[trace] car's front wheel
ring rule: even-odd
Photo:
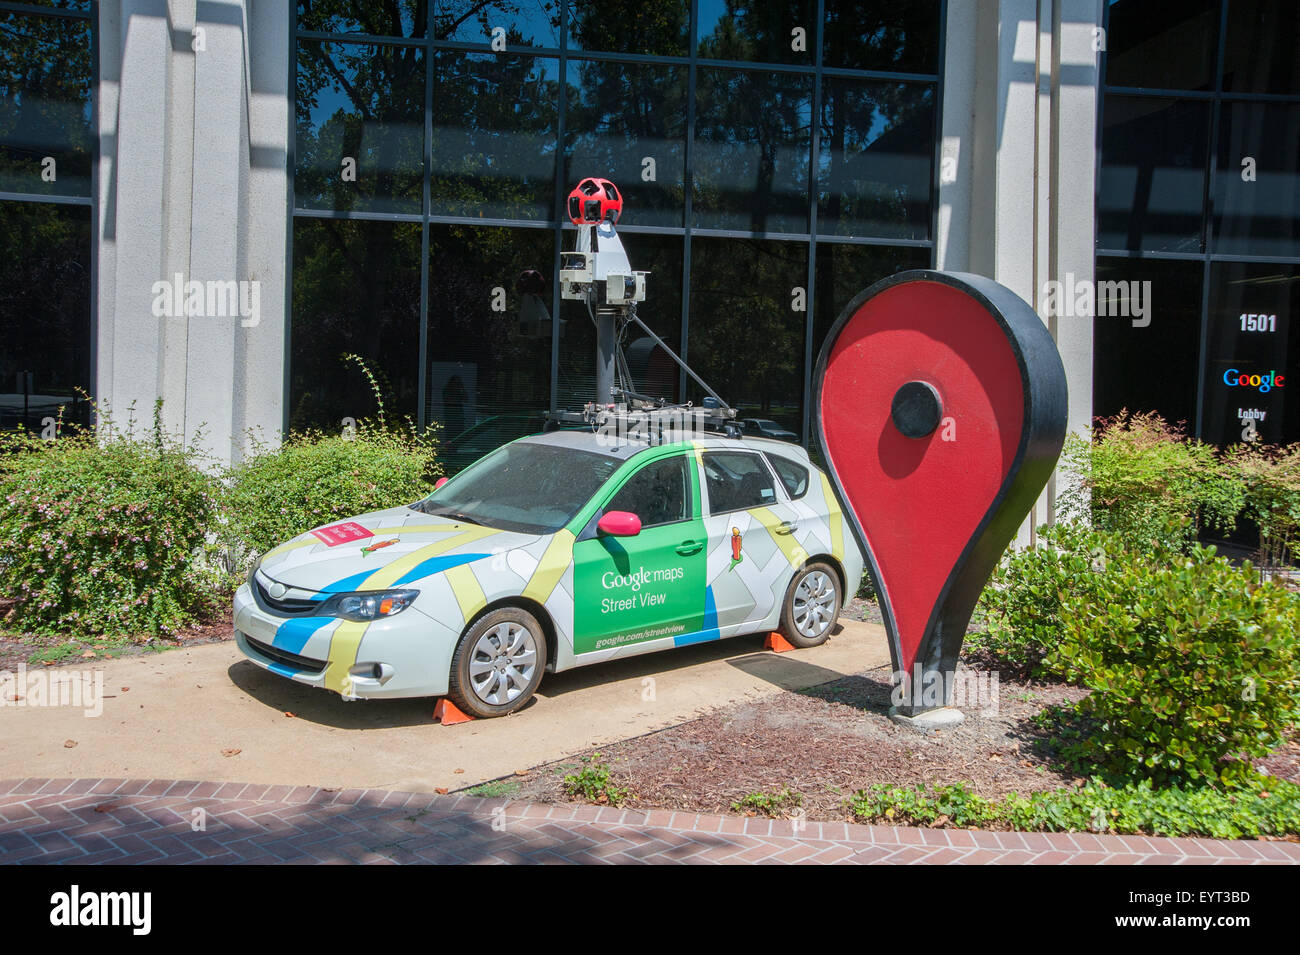
[[[540,683],[547,656],[545,631],[533,615],[519,608],[505,607],[486,614],[474,623],[462,636],[452,660],[448,698],[467,715],[484,718],[507,715],[520,709],[531,699]]]
[[[814,563],[804,567],[795,574],[785,597],[780,624],[781,634],[794,646],[804,648],[819,646],[828,639],[841,608],[841,595],[838,575],[832,567],[824,563]]]

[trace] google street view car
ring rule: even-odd
[[[827,478],[797,445],[764,439],[710,438],[656,445],[609,441],[591,432],[559,431],[514,441],[483,458],[418,502],[317,528],[273,549],[260,560],[236,596],[234,620],[239,646],[253,662],[277,674],[351,698],[447,697],[467,714],[484,717],[508,714],[528,703],[545,671],[559,671],[621,657],[777,628],[796,647],[816,646],[828,638],[846,593],[860,578],[864,562]]]
[[[579,411],[547,413],[551,432],[519,439],[485,455],[419,502],[316,528],[265,553],[235,596],[234,620],[239,646],[253,662],[285,677],[354,698],[447,697],[465,713],[484,718],[515,712],[533,696],[544,672],[776,628],[796,647],[814,647],[828,638],[846,594],[861,578],[864,560],[827,477],[810,463],[806,451],[788,442],[746,436],[727,405],[635,314],[645,297],[647,272],[633,271],[615,229],[623,197],[608,180],[587,178],[572,191],[567,208],[577,231],[576,248],[562,255],[559,277],[563,299],[584,302],[597,329],[595,400]],[[619,344],[633,324],[710,395],[698,409],[636,394]]]

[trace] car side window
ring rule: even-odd
[[[809,484],[809,473],[808,469],[797,463],[781,456],[768,454],[767,458],[780,479],[791,499],[799,499],[807,492]]]
[[[604,511],[626,511],[636,514],[641,520],[643,528],[685,520],[690,516],[690,497],[686,455],[679,455],[648,464],[635,473],[606,504]]]
[[[710,511],[714,514],[774,504],[776,500],[775,488],[769,471],[758,454],[737,452],[705,452],[702,457]]]

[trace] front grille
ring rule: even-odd
[[[244,634],[245,639],[249,646],[268,659],[305,672],[318,673],[326,667],[327,662],[293,653],[271,646]]]
[[[263,610],[282,616],[303,616],[313,614],[320,606],[320,602],[301,598],[273,598],[258,579],[255,570],[249,576],[249,581],[255,600]]]

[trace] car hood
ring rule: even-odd
[[[454,567],[533,543],[539,536],[494,529],[480,525],[424,514],[406,507],[396,507],[322,525],[271,550],[260,560],[260,575],[294,590],[341,592],[403,586]]]

